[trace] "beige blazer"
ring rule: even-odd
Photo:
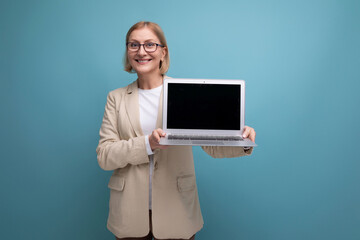
[[[138,86],[136,81],[126,87],[117,89],[108,94],[102,125],[100,131],[100,137],[99,144],[96,150],[100,167],[105,170],[114,170],[108,185],[110,189],[109,213],[107,226],[110,231],[119,238],[126,237],[141,237],[149,234],[149,159],[146,149],[144,135],[140,124],[138,98]],[[192,146],[170,146],[164,150],[154,150],[154,169],[152,183],[152,230],[155,238],[189,238],[201,229],[203,225],[203,220],[200,208],[196,183],[192,150]],[[251,154],[252,149],[244,151],[242,147],[203,147],[204,151],[215,158],[236,157]],[[158,111],[157,128],[162,128],[162,95]]]

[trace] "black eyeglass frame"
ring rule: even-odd
[[[128,45],[131,43],[135,43],[137,42],[127,42],[126,45],[128,50],[132,52],[136,52],[140,50],[141,46],[143,46],[144,50],[149,53],[155,52],[156,51],[158,46],[162,47],[166,47],[165,46],[157,43],[150,42],[142,44],[138,43],[136,44],[139,44],[139,46],[137,50],[133,50],[129,49]],[[150,44],[149,43],[155,44],[156,46],[154,51],[147,51],[145,47],[146,44]]]

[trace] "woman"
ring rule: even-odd
[[[111,190],[110,194],[109,213],[107,228],[119,239],[183,239],[195,239],[195,233],[201,229],[203,225],[197,191],[192,151],[191,146],[163,146],[158,144],[161,137],[166,135],[161,129],[162,109],[161,102],[162,83],[169,66],[169,52],[165,37],[161,29],[157,24],[150,22],[138,22],[129,29],[126,37],[125,70],[129,72],[136,72],[138,79],[127,87],[116,89],[108,94],[103,121],[100,131],[100,139],[97,151],[99,166],[105,170],[114,170],[108,185]],[[211,157],[235,157],[251,154],[253,148],[245,150],[241,147],[202,147]],[[247,126],[243,135],[255,142],[255,130]]]

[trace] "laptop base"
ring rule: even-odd
[[[159,144],[162,145],[183,145],[202,146],[235,146],[250,147],[254,147],[258,145],[256,144],[249,139],[244,139],[240,141],[226,141],[206,140],[176,140],[165,138],[161,138]]]

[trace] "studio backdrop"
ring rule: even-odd
[[[197,147],[193,148],[199,196],[205,224],[195,238],[200,240],[225,239],[263,240],[317,240],[360,239],[360,163],[359,158],[360,114],[359,109],[360,67],[360,1],[320,0],[191,1],[126,1],[116,0],[94,1],[2,0],[0,4],[0,100],[1,156],[0,179],[0,239],[72,239],[77,240],[114,239],[112,234],[106,229],[109,195],[107,184],[111,174],[98,166],[95,150],[99,139],[99,133],[108,91],[127,85],[136,79],[136,75],[125,72],[122,64],[127,30],[136,22],[143,20],[156,22],[163,28],[169,45],[170,65],[168,76],[180,78],[240,79],[246,80],[246,124],[256,129],[258,145],[251,156],[231,159],[213,159]]]

